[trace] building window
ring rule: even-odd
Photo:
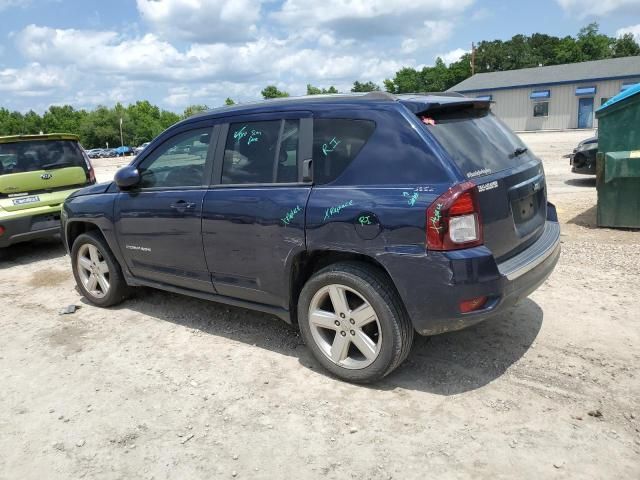
[[[479,96],[475,97],[477,101],[478,100],[491,101],[492,99],[492,95],[481,95],[483,96]]]
[[[549,102],[537,102],[533,104],[533,116],[536,117],[548,117],[548,110]]]
[[[576,96],[587,95],[595,95],[596,91],[596,87],[594,86],[589,86],[587,87],[577,87],[575,93]]]
[[[530,99],[541,99],[550,98],[550,90],[538,90],[540,91],[535,91],[531,92],[530,97]]]
[[[631,83],[623,83],[621,88],[620,91],[621,92],[622,92],[630,88],[639,83],[640,82],[633,82]]]

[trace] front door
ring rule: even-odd
[[[135,277],[210,293],[214,291],[205,262],[201,231],[202,204],[210,178],[212,158],[209,154],[211,146],[212,126],[201,125],[178,133],[160,145],[143,158],[138,166],[141,176],[141,184],[135,189],[119,193],[115,210],[116,225],[120,247],[128,267]]]
[[[585,129],[592,128],[593,124],[594,99],[592,97],[588,98],[579,98],[578,115],[578,128]]]
[[[215,164],[214,185],[205,196],[203,210],[203,238],[206,258],[217,293],[258,303],[288,308],[289,267],[295,256],[305,250],[305,212],[311,186],[302,182],[302,160],[311,157],[303,150],[311,143],[301,140],[306,136],[311,137],[311,118],[301,119],[290,113],[282,116],[253,117],[250,122],[245,119],[231,120],[229,125],[222,128]]]

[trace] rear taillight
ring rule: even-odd
[[[426,227],[427,249],[440,251],[467,248],[483,244],[482,225],[476,187],[472,182],[464,182],[451,188],[430,205],[427,211],[427,222]]]
[[[4,235],[5,231],[5,229],[1,224],[0,226],[0,236]]]

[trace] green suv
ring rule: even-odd
[[[0,249],[15,243],[58,234],[60,227],[60,213],[62,204],[69,194],[80,188],[95,183],[94,171],[90,162],[80,145],[78,136],[67,134],[49,134],[47,135],[25,135],[0,137]]]

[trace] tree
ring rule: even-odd
[[[261,93],[264,99],[271,99],[276,98],[289,97],[289,93],[284,91],[280,91],[275,85],[269,85],[262,90]]]
[[[234,100],[229,97],[227,97],[225,101],[225,105],[229,106],[234,105],[236,104]]]
[[[633,34],[627,33],[615,40],[612,47],[612,53],[613,57],[617,57],[634,56],[640,55],[640,46],[635,40]]]
[[[616,40],[603,34],[599,34],[599,24],[594,22],[581,29],[578,34],[578,38],[576,42],[581,51],[585,61],[594,60],[598,60],[611,57],[612,46]]]
[[[307,95],[317,95],[322,93],[322,91],[321,89],[310,84],[307,84]]]
[[[307,84],[307,95],[329,94],[335,94],[339,93],[337,89],[333,86],[331,86],[327,89],[328,88],[319,88],[314,86],[310,84]]]
[[[370,81],[366,82],[367,83],[362,83],[358,81],[355,81],[351,90],[353,92],[365,92],[380,91],[380,87],[374,83]]]
[[[195,104],[189,106],[185,108],[183,115],[183,118],[187,118],[199,113],[209,110],[209,107],[206,105],[201,105]]]

